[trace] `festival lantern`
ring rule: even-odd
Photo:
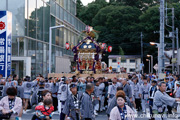
[[[112,46],[108,46],[108,52],[111,52],[112,50]]]
[[[106,43],[102,43],[102,49],[105,49],[106,47]]]
[[[66,49],[69,50],[69,46],[70,47],[68,42],[66,42]]]

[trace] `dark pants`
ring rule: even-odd
[[[64,120],[66,115],[62,112],[63,110],[63,108],[61,108],[60,120]],[[65,103],[65,101],[61,101],[61,104],[64,105]]]
[[[151,120],[153,118],[153,114],[152,110],[153,104],[153,99],[150,99],[149,102],[149,106],[150,110]]]
[[[39,118],[35,115],[34,114],[31,120],[42,120]]]
[[[57,109],[58,103],[57,97],[52,97],[53,101],[54,111],[58,110]]]
[[[83,120],[93,120],[90,118],[86,118]]]
[[[172,107],[171,106],[167,106],[168,112],[168,114],[172,114]]]
[[[67,116],[65,114],[61,112],[60,116],[60,120],[65,120],[65,116]]]
[[[108,107],[108,99],[109,98],[105,97],[104,106],[106,106],[107,105]]]
[[[141,99],[135,99],[136,108],[139,112],[141,109]]]

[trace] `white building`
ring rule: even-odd
[[[121,69],[121,72],[123,68],[125,69],[127,73],[131,73],[140,71],[141,57],[140,55],[110,55],[109,57],[108,55],[109,63],[109,68],[110,66],[112,67],[112,71],[115,72],[120,72]]]

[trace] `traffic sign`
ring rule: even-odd
[[[118,65],[117,68],[120,68],[120,65]]]
[[[112,70],[112,66],[111,67],[110,65],[109,70]]]
[[[153,68],[157,71],[158,69],[158,64],[155,64]]]
[[[172,58],[171,62],[174,63],[176,63],[177,59],[178,58]]]

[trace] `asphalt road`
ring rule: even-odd
[[[32,109],[31,109],[26,112],[28,113],[23,114],[22,119],[23,120],[31,120],[32,117],[35,113],[36,112]],[[106,114],[104,113],[106,112],[101,112],[101,114],[100,112],[98,116],[96,116],[95,120],[108,120],[108,118]],[[149,118],[145,116],[148,116],[146,115],[142,115],[140,111],[138,114],[138,117],[134,119],[137,120],[149,120]],[[60,118],[59,119],[59,114],[60,113],[56,112],[53,114],[53,120],[59,120]],[[168,118],[168,120],[180,120],[178,119],[172,118]]]
[[[32,117],[35,113],[35,111],[31,109],[26,111],[28,112],[24,114],[23,113],[22,120],[31,120]],[[98,116],[96,116],[95,120],[108,120],[108,118],[106,114],[104,113],[106,112],[101,112],[101,114],[100,112]],[[57,112],[56,111],[53,115],[53,120],[59,120],[59,113]],[[136,118],[136,120],[148,120],[148,118]]]

